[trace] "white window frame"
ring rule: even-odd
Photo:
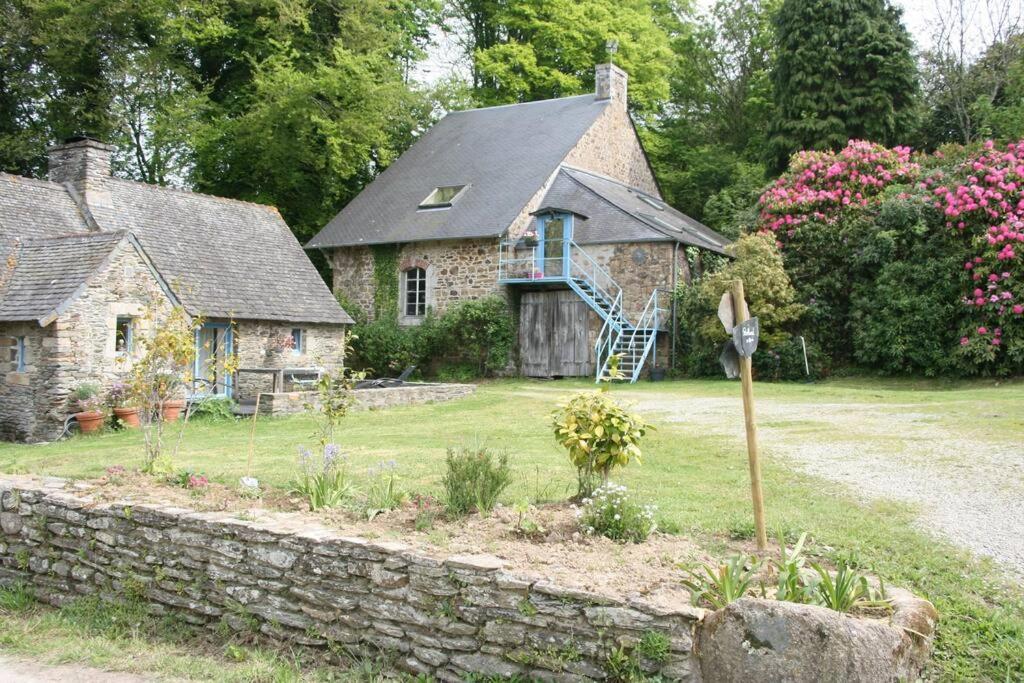
[[[429,267],[415,265],[400,271],[399,320],[405,324],[417,324],[425,318],[430,306],[430,292],[431,288]],[[416,271],[422,271],[422,277],[414,281],[422,283],[418,291],[422,297],[422,301],[416,303],[415,312],[410,314],[408,303],[410,275]],[[419,311],[422,306],[422,312]]]

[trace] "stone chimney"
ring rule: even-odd
[[[110,206],[110,194],[106,182],[111,176],[111,156],[115,147],[86,136],[76,136],[48,149],[48,168],[50,181],[71,186],[79,199],[87,205]]]
[[[596,99],[601,100],[609,100],[625,109],[627,103],[628,83],[628,75],[625,71],[614,64],[608,63],[596,65],[595,71]]]

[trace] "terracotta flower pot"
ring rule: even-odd
[[[185,401],[181,399],[165,401],[162,408],[162,419],[165,421],[170,422],[178,420],[182,410],[185,406]]]
[[[140,426],[139,415],[139,409],[135,407],[115,407],[112,412],[125,428],[137,428]]]
[[[102,427],[104,420],[104,413],[97,411],[86,411],[75,413],[74,416],[79,425],[80,429],[82,433],[92,433],[97,431]]]

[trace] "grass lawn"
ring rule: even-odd
[[[843,487],[798,473],[784,463],[766,456],[764,476],[770,529],[810,533],[812,553],[833,558],[842,555],[879,574],[889,584],[906,587],[934,601],[942,616],[935,645],[934,677],[943,680],[1024,680],[1024,595],[1004,572],[916,529],[913,509],[891,502],[862,503]],[[344,421],[342,447],[350,454],[357,478],[380,461],[395,460],[407,489],[438,494],[447,447],[480,442],[509,453],[519,479],[505,494],[506,503],[525,498],[541,501],[564,498],[575,484],[574,473],[550,434],[548,415],[560,397],[593,385],[583,382],[533,382],[518,380],[483,385],[473,397],[450,403],[353,414]],[[729,537],[750,536],[749,487],[743,442],[712,435],[681,422],[667,422],[651,412],[645,416],[659,427],[645,442],[643,466],[632,466],[616,478],[659,506],[660,519],[713,548]],[[963,425],[964,430],[997,434],[1008,442],[1024,442],[1024,384],[904,382],[889,380],[839,380],[816,385],[760,384],[755,391],[762,400],[831,403],[855,402],[881,404],[907,402],[923,405],[943,424]],[[139,434],[111,433],[42,446],[0,444],[0,471],[59,475],[80,478],[102,475],[109,465],[137,466],[141,463]],[[250,423],[196,422],[189,427],[176,463],[229,485],[245,473]],[[259,421],[256,432],[255,474],[267,485],[286,486],[295,471],[298,444],[312,444],[313,419],[305,416]],[[735,397],[737,421],[741,419],[737,384],[714,381],[689,381],[616,387],[615,394],[625,399],[671,393],[674,398]],[[812,429],[807,435],[827,446],[829,433]],[[807,426],[796,422],[775,428],[802,430]]]

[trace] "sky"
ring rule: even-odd
[[[892,0],[893,4],[903,9],[903,20],[919,49],[930,48],[936,19],[940,13],[939,8],[948,8],[954,0]],[[460,71],[467,76],[458,49],[442,35],[438,35],[434,46],[430,49],[427,58],[414,69],[414,79],[424,82],[431,83],[454,71]],[[985,10],[988,5],[1007,7],[1010,15],[1019,22],[1024,11],[1024,0],[965,0],[965,5],[973,9],[967,31],[969,37],[968,46],[977,54],[990,42],[991,36]],[[713,0],[697,0],[698,6],[709,6]]]

